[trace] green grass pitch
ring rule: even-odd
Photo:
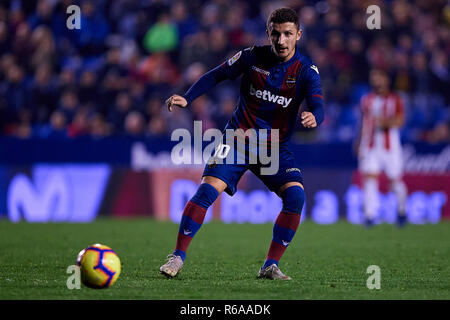
[[[342,222],[332,225],[317,225],[308,221],[302,224],[280,263],[281,270],[292,277],[293,281],[276,281],[256,279],[257,273],[265,257],[272,231],[272,225],[228,224],[213,222],[204,225],[191,244],[184,268],[177,278],[167,279],[159,274],[159,267],[174,247],[178,225],[168,222],[159,222],[149,219],[117,220],[102,218],[91,224],[15,224],[0,220],[0,299],[204,299],[444,299],[450,299],[450,222],[442,222],[436,225],[410,225],[400,230],[390,225],[380,225],[368,230],[360,226]],[[74,264],[79,251],[92,243],[101,243],[111,246],[118,254],[122,262],[122,272],[114,287],[101,290],[90,289],[82,286],[80,290],[69,290],[66,286],[68,266]],[[381,270],[381,290],[370,290],[366,287],[367,269],[371,265],[378,265]]]

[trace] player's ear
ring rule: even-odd
[[[266,23],[266,34],[270,39],[270,35],[273,27],[272,28],[272,23],[268,25]]]
[[[303,30],[301,29],[299,29],[297,33],[297,38],[296,39],[297,41],[300,40],[300,39],[302,35]]]

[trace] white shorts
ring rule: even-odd
[[[401,148],[393,148],[389,150],[384,149],[380,148],[376,148],[368,149],[369,148],[360,150],[359,155],[358,164],[359,162],[359,171],[363,174],[380,174],[383,170],[387,176],[391,180],[400,179],[403,173],[403,164]]]

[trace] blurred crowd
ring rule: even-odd
[[[401,94],[405,102],[406,122],[401,135],[407,141],[450,142],[449,126],[450,114],[450,5],[444,0],[344,1],[338,0],[316,1],[237,1],[215,0],[204,1],[148,0],[79,1],[65,0],[1,0],[0,5],[0,134],[24,138],[35,137],[64,139],[85,136],[99,138],[112,135],[137,136],[169,136],[176,127],[192,129],[194,120],[203,120],[203,130],[213,127],[223,129],[234,110],[240,81],[227,81],[193,102],[189,108],[169,113],[164,106],[164,100],[173,93],[183,94],[202,74],[221,63],[243,48],[268,44],[265,29],[266,18],[274,8],[289,6],[297,11],[304,31],[298,48],[317,64],[320,72],[326,103],[326,117],[321,129],[314,132],[303,132],[300,127],[293,139],[332,142],[352,141],[360,116],[359,98],[371,89],[367,83],[370,67],[382,67],[390,72],[393,88]],[[381,30],[368,30],[366,7],[376,3],[381,9]],[[66,22],[70,15],[66,10],[72,3],[81,7],[81,29],[68,29]]]

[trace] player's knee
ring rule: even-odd
[[[196,193],[191,199],[191,201],[206,209],[208,209],[216,199],[218,197],[219,193],[213,186],[207,183],[202,183],[199,187]]]
[[[300,214],[302,210],[305,199],[305,193],[303,189],[299,186],[291,186],[286,189],[282,192],[281,197],[283,202],[283,206],[282,211],[287,212],[296,213]]]
[[[202,179],[202,183],[206,183],[214,187],[219,193],[219,194],[224,191],[227,187],[227,183],[226,183],[222,180],[216,177],[212,176],[204,176]]]
[[[367,181],[378,180],[378,174],[365,174],[364,177],[364,181]]]
[[[403,184],[403,180],[399,178],[393,178],[389,179],[389,184],[392,186],[396,185]]]

